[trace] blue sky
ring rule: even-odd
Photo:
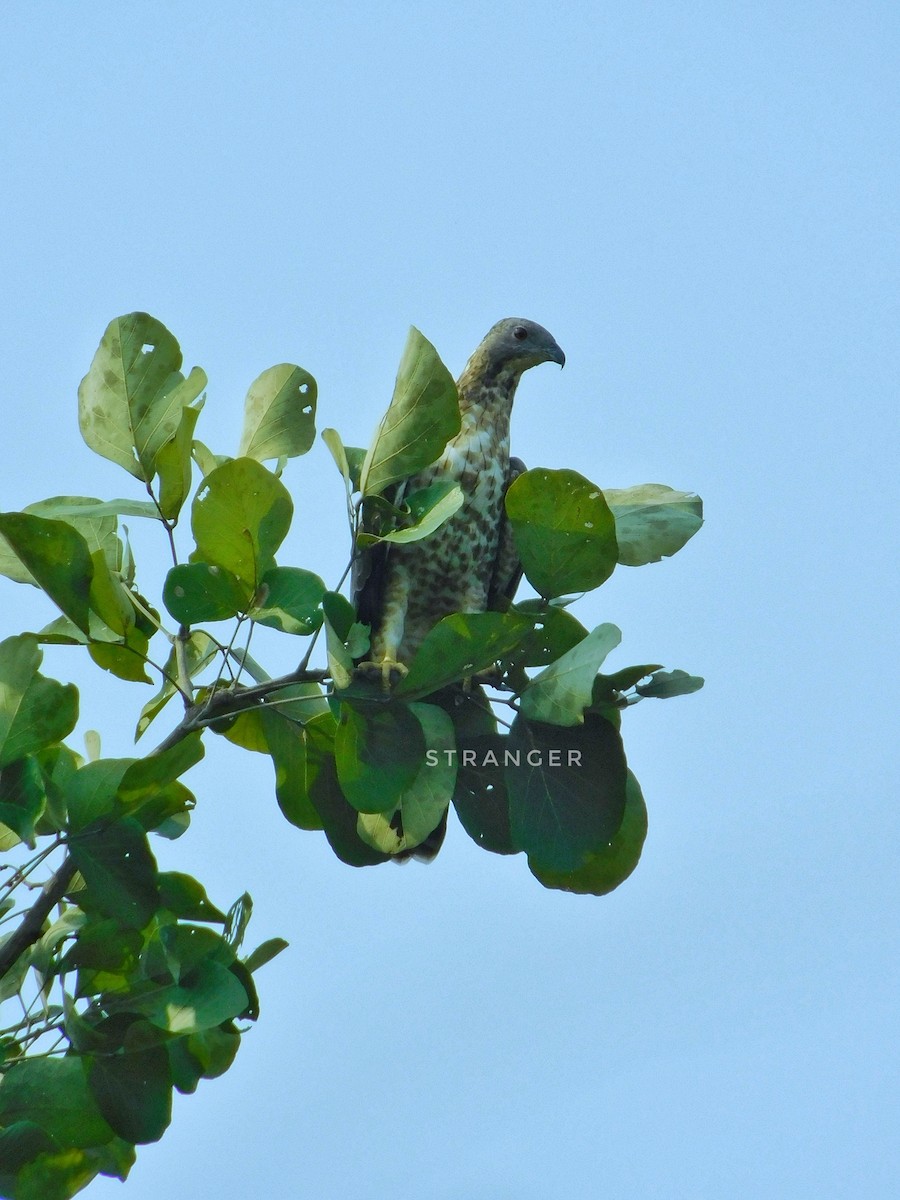
[[[142,1153],[123,1194],[456,1200],[557,1200],[580,1195],[701,1200],[890,1196],[897,1177],[897,797],[891,674],[896,653],[896,447],[900,13],[892,3],[633,3],[360,6],[109,4],[7,6],[0,55],[4,145],[0,206],[6,449],[2,508],[61,493],[130,495],[128,477],[89,453],[77,435],[75,391],[108,320],[137,308],[161,318],[211,378],[199,435],[220,452],[235,452],[245,388],[269,364],[296,360],[318,378],[320,423],[365,443],[386,404],[409,323],[423,329],[455,373],[495,319],[520,314],[548,326],[568,355],[564,372],[541,367],[522,381],[513,421],[514,450],[532,466],[573,467],[605,487],[657,481],[703,494],[708,524],[676,559],[637,571],[624,568],[576,610],[587,625],[613,620],[625,634],[614,665],[655,660],[707,676],[703,693],[628,713],[625,744],[648,801],[651,833],[637,874],[605,900],[545,892],[519,860],[483,855],[455,824],[436,863],[354,872],[279,817],[266,761],[215,743],[191,781],[201,800],[191,834],[157,849],[165,866],[194,871],[221,905],[248,888],[257,903],[250,938],[285,935],[292,947],[260,975],[263,1012],[228,1076],[179,1101],[169,1133]],[[283,559],[337,580],[347,554],[340,483],[322,445],[287,471],[298,515]],[[140,694],[57,652],[48,666],[82,686],[82,728],[101,728],[105,754],[127,754]],[[7,583],[1,594],[9,632],[37,623],[34,594]],[[145,530],[134,531],[145,581],[165,563]],[[270,670],[288,669],[288,648],[272,639]],[[120,1184],[99,1181],[92,1195],[122,1195]]]

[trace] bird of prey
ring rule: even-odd
[[[403,673],[426,635],[441,618],[455,612],[477,613],[505,607],[522,575],[504,506],[505,490],[525,465],[510,456],[510,416],[516,389],[524,371],[543,362],[566,363],[563,352],[546,328],[524,318],[505,318],[494,325],[471,356],[457,382],[462,427],[434,463],[399,485],[394,504],[405,494],[443,480],[459,483],[465,499],[460,509],[425,539],[405,544],[380,543],[358,554],[353,566],[352,594],[359,620],[371,626],[369,661],[364,666],[388,680],[394,669]]]

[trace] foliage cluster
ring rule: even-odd
[[[259,1013],[254,971],[286,945],[277,939],[244,956],[241,949],[251,905],[247,895],[223,913],[192,876],[159,870],[147,836],[180,837],[196,800],[181,778],[202,756],[206,729],[272,758],[277,801],[289,823],[325,835],[338,858],[357,867],[436,852],[451,803],[467,833],[487,851],[524,855],[533,874],[547,887],[600,895],[613,889],[635,868],[646,831],[646,808],[621,746],[621,713],[638,700],[695,691],[703,680],[652,663],[600,672],[621,634],[609,623],[588,631],[569,610],[575,595],[601,586],[618,564],[641,565],[677,552],[702,523],[699,498],[657,484],[606,492],[573,471],[528,470],[509,488],[507,504],[525,574],[538,595],[499,612],[451,615],[434,627],[402,680],[389,691],[355,671],[370,638],[347,599],[310,569],[277,562],[294,507],[281,478],[287,459],[307,453],[315,439],[316,383],[306,370],[286,363],[268,369],[250,386],[237,458],[216,454],[194,437],[207,378],[198,367],[183,375],[181,351],[171,332],[149,315],[135,312],[110,323],[79,391],[79,424],[86,443],[142,484],[146,500],[58,496],[0,516],[0,574],[42,590],[59,611],[49,624],[0,643],[0,846],[12,856],[0,877],[0,998],[17,1008],[0,1036],[0,1194],[20,1200],[69,1198],[100,1173],[126,1178],[137,1145],[159,1139],[169,1122],[173,1088],[186,1093],[230,1066],[246,1024]],[[438,484],[394,506],[384,495],[391,485],[434,461],[459,422],[455,385],[432,346],[413,329],[400,366],[393,399],[368,451],[344,445],[334,429],[321,433],[343,477],[354,553],[378,542],[426,539],[463,501],[458,485]],[[65,743],[79,715],[76,689],[41,675],[42,644],[81,647],[104,670],[128,683],[159,683],[136,720],[139,739],[177,696],[180,718],[154,751],[141,758],[82,757]],[[155,521],[171,550],[172,563],[155,601],[141,591],[124,518]],[[248,653],[256,625],[300,639],[297,669],[273,679]],[[178,542],[187,505],[191,538],[186,554]],[[321,637],[325,666],[309,665]]]

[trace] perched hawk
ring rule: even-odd
[[[394,668],[407,666],[429,630],[443,617],[454,612],[481,612],[501,607],[504,598],[510,599],[521,573],[504,507],[505,490],[525,466],[510,456],[510,414],[517,385],[524,371],[548,360],[564,366],[565,355],[547,330],[532,321],[509,317],[494,325],[470,358],[457,383],[462,426],[435,463],[399,485],[395,504],[403,494],[445,479],[459,483],[466,499],[458,511],[426,539],[406,544],[381,543],[359,555],[354,564],[352,592],[359,619],[371,626],[370,669],[379,669],[386,680]]]

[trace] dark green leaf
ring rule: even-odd
[[[583,865],[587,855],[603,851],[621,825],[625,802],[626,763],[619,733],[608,721],[590,712],[581,726],[567,728],[515,719],[506,749],[519,760],[505,766],[513,843],[528,854],[530,862],[539,869],[570,873]]]
[[[648,683],[638,684],[635,689],[640,696],[645,697],[666,698],[693,693],[701,689],[706,681],[701,677],[693,676],[681,670],[655,671]]]
[[[341,703],[341,717],[335,738],[335,755],[338,777],[344,795],[358,811],[369,813],[386,812],[395,808],[404,792],[412,785],[424,761],[425,741],[421,724],[405,704],[345,703]]]
[[[30,756],[9,764],[0,770],[0,822],[16,833],[20,839],[30,847],[34,846],[35,824],[43,812],[47,797],[45,781],[37,760]]]
[[[303,635],[313,633],[322,623],[321,603],[326,590],[324,582],[312,572],[298,568],[288,567],[276,567],[265,573],[249,613],[252,618],[261,624],[275,628],[287,633]]]
[[[69,844],[73,861],[85,880],[87,892],[80,895],[79,902],[85,907],[89,905],[105,915],[114,916],[125,926],[140,929],[147,923],[159,904],[155,861],[149,849],[144,831],[136,821],[130,818],[124,818],[105,828],[71,837]]]
[[[233,1025],[222,1025],[177,1038],[167,1044],[173,1081],[178,1090],[184,1093],[192,1093],[201,1078],[214,1078],[222,1074],[231,1066],[240,1044],[240,1035]]]
[[[90,1062],[88,1078],[91,1091],[103,1116],[118,1136],[137,1145],[158,1141],[171,1121],[172,1088],[168,1056],[163,1046],[153,1046],[141,1051],[95,1056]]]
[[[313,444],[315,433],[315,415],[317,396],[317,382],[307,371],[291,364],[281,364],[265,370],[252,384],[247,394],[244,411],[244,426],[238,454],[262,461],[305,454]]]
[[[630,770],[627,774],[625,807],[621,825],[606,846],[586,856],[583,865],[568,873],[544,869],[529,859],[529,866],[539,881],[547,887],[581,894],[604,895],[615,889],[633,872],[640,858],[648,827],[646,806],[638,782]]]
[[[168,611],[179,623],[187,626],[200,622],[229,619],[249,608],[252,590],[246,583],[242,583],[231,571],[210,563],[194,561],[177,565],[169,570],[163,589],[163,601]]]
[[[504,613],[487,612],[466,614],[458,613],[443,618],[426,636],[413,660],[408,673],[394,690],[394,696],[412,699],[430,694],[451,683],[473,675],[488,668],[511,653],[532,627],[532,619],[512,612]]]
[[[311,798],[311,791],[320,768],[323,752],[330,754],[334,738],[326,739],[327,750],[323,751],[323,739],[313,721],[301,725],[275,712],[261,712],[265,731],[267,748],[273,760],[276,796],[281,810],[290,822],[301,829],[314,830],[322,828],[322,821]],[[333,731],[333,719],[328,713],[324,719],[329,728]]]
[[[701,498],[693,493],[680,492],[661,484],[646,484],[624,489],[604,489],[604,495],[614,517],[619,554],[619,562],[625,565],[638,566],[657,561],[674,554],[697,532],[703,523]]]
[[[24,513],[0,513],[0,531],[36,582],[63,612],[86,634],[89,630],[89,596],[94,567],[89,548],[83,536],[65,521],[49,520]]]
[[[454,380],[431,344],[417,329],[411,328],[398,372],[392,400],[366,456],[361,473],[361,490],[368,495],[381,493],[391,483],[407,478],[437,459],[446,444],[460,429],[459,401]]]
[[[273,959],[288,947],[289,943],[283,939],[276,937],[266,941],[256,948],[244,961],[244,965],[248,971],[254,972]]]
[[[119,789],[119,795],[125,805],[135,805],[153,796],[160,790],[177,780],[204,757],[204,750],[201,731],[196,731],[179,740],[165,751],[154,753],[133,762],[124,776]]]
[[[421,726],[425,747],[424,758],[418,771],[391,811],[362,811],[358,823],[359,836],[376,849],[393,856],[413,850],[424,842],[442,822],[454,792],[457,771],[456,746],[452,720],[443,709],[431,704],[410,704],[409,709]]]
[[[88,1147],[106,1142],[113,1136],[113,1132],[101,1114],[89,1090],[82,1063],[77,1056],[59,1058],[38,1058],[23,1060],[13,1064],[0,1079],[0,1125],[11,1125],[19,1121],[33,1122],[64,1147]]]
[[[293,505],[289,494],[281,482],[253,458],[238,458],[218,467],[206,476],[197,493],[192,506],[192,530],[198,547],[191,560],[215,564],[228,570],[253,592],[265,574],[275,565],[274,556],[290,527]]]
[[[539,469],[523,472],[511,485],[506,496],[506,510],[514,530],[515,539],[525,573],[531,584],[545,598],[598,588],[611,574],[618,559],[614,520],[601,490],[575,471]]]
[[[43,656],[33,635],[18,635],[0,642],[0,767],[61,740],[74,728],[78,714],[78,695],[74,685],[63,685],[37,673]]]
[[[204,887],[197,880],[188,875],[178,872],[163,872],[158,875],[157,881],[161,906],[183,920],[195,920],[224,924],[226,919],[225,914],[210,902]]]
[[[177,341],[161,323],[146,313],[133,313],[116,319],[108,326],[88,372],[79,388],[79,425],[85,441],[96,452],[123,467],[138,478],[151,481],[159,450],[177,434],[183,407],[198,397],[207,383],[205,372],[195,367],[186,380],[181,373],[182,357]]]
[[[118,789],[124,775],[135,760],[131,759],[100,759],[83,765],[75,774],[69,783],[67,791],[67,802],[70,830],[76,834],[101,818],[122,815],[122,806],[117,797]]]

